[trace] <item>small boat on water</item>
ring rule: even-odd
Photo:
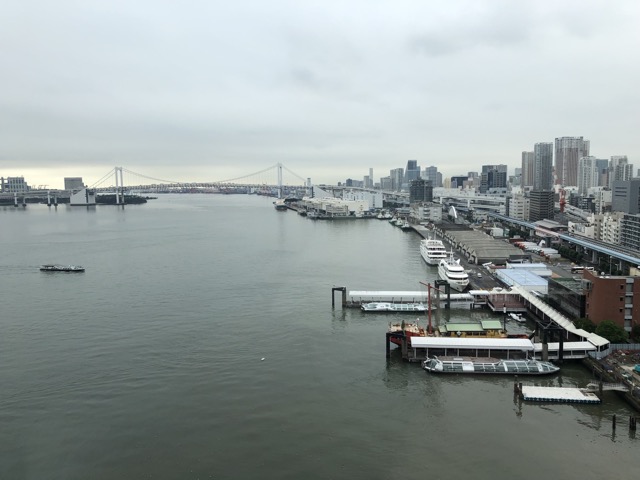
[[[413,229],[413,227],[409,221],[405,219],[402,225],[400,225],[401,229],[404,231],[414,230]]]
[[[509,313],[509,317],[517,322],[522,323],[526,323],[526,319],[520,314],[514,313]]]
[[[279,199],[273,202],[276,210],[281,211],[286,211],[288,208],[287,204],[285,203],[284,199]]]
[[[399,312],[416,313],[414,312],[422,313],[427,311],[428,307],[421,303],[401,303],[379,302],[364,303],[361,306],[362,311],[369,312]]]
[[[552,363],[539,361],[531,359],[519,360],[472,357],[437,357],[435,356],[422,362],[422,366],[426,371],[434,373],[461,373],[500,374],[523,375],[539,375],[550,374],[558,372],[561,369]]]
[[[49,264],[45,264],[40,267],[40,271],[47,272],[84,272],[85,268],[81,266],[75,265],[67,265]]]

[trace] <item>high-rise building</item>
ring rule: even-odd
[[[408,160],[406,169],[405,174],[405,182],[408,186],[411,181],[420,178],[420,168],[417,164],[417,160]]]
[[[390,171],[391,183],[391,190],[398,192],[401,190],[404,177],[404,168],[397,168]]]
[[[410,204],[417,202],[433,202],[433,187],[431,181],[420,178],[415,180],[411,181],[410,185],[409,194],[409,200]]]
[[[529,214],[530,198],[525,196],[523,193],[518,193],[509,198],[508,197],[507,212],[507,216],[517,219],[527,221],[529,220]]]
[[[516,186],[520,186],[521,185],[522,177],[522,168],[518,167],[516,167],[514,171],[514,175],[511,177],[509,177],[509,181],[512,185]]]
[[[533,186],[534,175],[535,169],[534,170],[535,161],[534,152],[532,151],[528,152],[524,151],[522,153],[522,161],[521,159],[522,170],[521,183],[522,187]]]
[[[620,244],[625,247],[640,250],[640,215],[623,214],[622,220],[620,223]]]
[[[452,176],[451,179],[450,188],[464,188],[466,182],[468,182],[468,176]]]
[[[625,181],[614,181],[612,187],[612,212],[622,212],[633,215],[640,213],[640,178],[635,178]]]
[[[589,156],[590,142],[582,137],[561,137],[555,139],[555,166],[558,183],[563,186],[577,186],[578,174],[578,163],[580,158]]]
[[[588,188],[597,187],[599,178],[596,163],[597,159],[593,156],[579,158],[578,170],[579,174],[578,179],[578,194],[584,196],[588,194]]]
[[[610,186],[608,178],[609,178],[608,172],[609,162],[607,159],[596,159],[596,166],[598,173],[598,186]]]
[[[370,168],[369,171],[369,183],[368,187],[370,188],[374,188],[375,184],[373,173],[373,168]]]
[[[431,185],[434,187],[441,187],[441,185],[442,181],[438,182],[438,172],[439,174],[437,167],[433,166],[430,166],[425,168],[424,173],[421,178],[427,179],[425,180],[431,181]]]
[[[544,191],[553,190],[553,143],[542,142],[534,144],[534,161],[533,190]]]
[[[533,222],[546,219],[554,219],[554,192],[550,190],[532,190],[529,195],[530,202],[529,205],[529,221]]]
[[[485,193],[490,190],[495,189],[506,189],[507,183],[507,165],[499,164],[501,165],[483,165],[480,180],[480,193]]]
[[[623,181],[630,180],[633,176],[633,165],[628,163],[627,156],[612,156],[610,161],[609,168],[609,178],[610,186],[612,186],[614,181]]]

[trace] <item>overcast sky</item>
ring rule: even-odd
[[[155,0],[120,1],[4,0],[0,6],[0,176],[24,175],[29,183],[61,188],[63,176],[82,176],[90,185],[116,165],[155,178],[183,181],[220,181],[256,172],[280,162],[295,173],[316,183],[335,183],[349,177],[360,180],[373,167],[375,181],[414,158],[421,167],[436,165],[445,177],[480,170],[482,163],[505,163],[511,172],[519,165],[522,151],[561,136],[583,136],[591,141],[591,153],[599,158],[625,154],[640,168],[640,1],[487,1],[263,0],[259,1]]]

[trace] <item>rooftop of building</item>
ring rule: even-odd
[[[581,279],[577,279],[573,277],[554,277],[549,280],[549,285],[556,283],[561,286],[573,293],[579,294],[583,294],[584,288]]]

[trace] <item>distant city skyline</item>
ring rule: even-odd
[[[363,178],[373,168],[375,182],[415,158],[423,167],[436,166],[444,178],[480,170],[482,165],[507,165],[509,174],[521,165],[521,152],[558,138],[580,136],[591,141],[590,155],[600,158],[626,154],[630,164],[640,163],[640,138],[636,134],[640,65],[632,60],[640,46],[640,3],[632,0],[613,2],[554,2],[485,0],[372,2],[367,1],[307,3],[284,0],[227,3],[195,1],[187,5],[145,1],[118,3],[31,0],[25,3],[10,0],[3,5],[4,26],[0,33],[4,74],[0,78],[0,169],[5,176],[25,176],[31,184],[61,187],[64,176],[82,176],[89,185],[116,165],[157,178],[179,181],[220,181],[256,172],[279,162],[317,184]]]
[[[552,170],[557,168],[555,155],[553,149],[554,142],[539,142],[534,145],[534,152],[519,151],[519,160],[512,165],[506,164],[501,165],[507,167],[507,178],[515,174],[518,169],[522,170],[523,178],[525,185],[531,174],[531,186],[539,187],[533,183],[536,175],[543,175],[542,181],[545,189],[551,188],[560,179],[554,179]],[[21,173],[14,173],[26,169],[0,169],[0,177],[24,177],[25,181],[32,187],[44,186],[55,189],[63,187],[65,177],[75,177],[79,176],[85,179],[88,187],[112,171],[113,166],[87,166],[82,169],[90,174],[83,175],[77,170],[81,167],[40,169],[33,171],[27,168],[33,175]],[[424,165],[417,158],[405,161],[406,165],[392,167],[387,170],[368,167],[362,172],[362,176],[352,175],[339,179],[331,184],[344,183],[347,179],[370,182],[370,187],[381,183],[381,178],[391,176],[395,170],[404,170],[404,183],[407,183],[407,167],[411,167],[419,171],[422,179],[433,180],[435,167],[439,179],[449,179],[453,177],[465,176],[472,172],[480,173],[487,164],[479,164],[465,173],[461,172],[448,175],[442,172],[439,166],[434,164]],[[182,175],[186,170],[195,177],[172,178],[165,176],[175,171],[171,168],[163,167],[144,166],[145,170],[135,172],[141,175],[167,181],[188,182],[211,182],[228,180],[233,177],[217,178],[207,178],[200,172],[193,168],[182,168]],[[633,177],[633,164],[628,165],[628,155],[608,155],[604,160],[612,162],[616,165],[623,162],[625,169],[624,176],[616,172],[616,179],[621,178],[625,179]],[[543,164],[538,164],[538,169],[536,174],[536,148],[545,144],[545,152]],[[267,165],[256,172],[234,170],[236,176],[251,175],[271,166]],[[568,137],[555,137],[556,151],[558,144]],[[415,179],[418,173],[410,173],[410,179]],[[315,181],[311,176],[312,183],[317,184],[328,183]],[[302,177],[307,178],[303,173],[293,172]],[[578,178],[576,175],[576,185],[570,186],[578,186]],[[448,171],[455,171],[449,166]],[[67,172],[63,176],[60,172]],[[286,167],[290,169],[288,165],[282,164]]]

